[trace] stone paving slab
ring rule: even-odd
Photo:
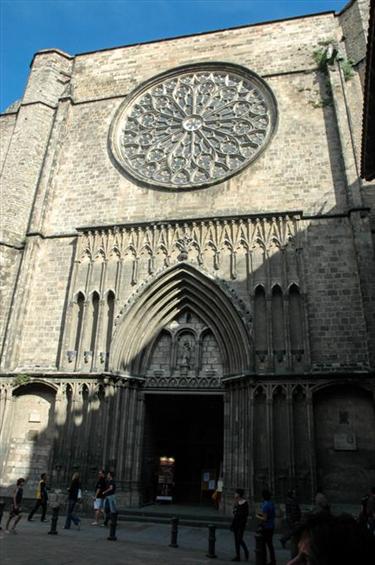
[[[80,531],[72,525],[71,531],[63,530],[63,518],[59,518],[58,535],[52,536],[47,534],[50,529],[50,524],[37,521],[30,523],[24,519],[18,524],[18,535],[6,534],[4,530],[0,531],[0,560],[2,565],[81,565],[87,562],[93,565],[103,565],[109,563],[113,565],[141,565],[145,564],[162,565],[206,565],[214,563],[230,563],[234,553],[233,536],[230,531],[218,530],[216,536],[216,549],[217,559],[213,560],[206,557],[208,545],[208,528],[179,527],[178,548],[168,548],[170,537],[170,527],[162,524],[128,523],[120,523],[117,532],[118,541],[114,542],[107,541],[108,530],[102,527],[91,526],[91,520],[83,519]],[[288,551],[279,549],[278,536],[275,536],[275,544],[278,565],[285,565],[290,557]],[[250,551],[250,564],[255,564],[254,547],[254,532],[247,532],[245,538]]]

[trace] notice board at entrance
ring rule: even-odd
[[[216,488],[216,481],[217,471],[214,469],[206,469],[202,471],[201,476],[201,491],[204,492],[214,491]]]

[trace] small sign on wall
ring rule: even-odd
[[[29,415],[29,422],[32,423],[40,423],[41,421],[40,414],[37,412],[31,412]]]
[[[334,449],[337,451],[356,451],[357,447],[356,434],[352,432],[348,432],[346,433],[338,433],[334,434]]]

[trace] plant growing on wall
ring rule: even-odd
[[[19,373],[13,380],[13,386],[21,386],[26,384],[30,382],[31,380],[30,376],[26,374],[22,373]]]
[[[318,67],[321,71],[326,73],[327,71],[328,58],[327,57],[327,48],[325,47],[320,47],[313,51],[313,58]]]
[[[322,72],[327,73],[327,65],[335,60],[338,61],[343,73],[344,79],[346,81],[350,80],[354,75],[353,65],[353,61],[341,55],[336,48],[333,43],[329,43],[328,47],[326,43],[325,43],[313,52],[313,57],[318,67]]]
[[[353,61],[350,59],[346,59],[344,58],[339,61],[343,74],[345,82],[346,81],[350,80],[354,75],[353,65]]]

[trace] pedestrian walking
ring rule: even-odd
[[[16,483],[16,487],[13,493],[11,507],[9,515],[5,528],[5,533],[17,534],[16,527],[22,516],[21,511],[21,507],[23,496],[23,487],[26,480],[22,478],[19,478]],[[14,520],[13,526],[10,528],[11,521]]]
[[[65,524],[64,529],[70,529],[72,521],[80,530],[80,519],[74,512],[75,507],[77,503],[82,499],[82,494],[80,478],[79,473],[75,472],[72,477],[72,480],[69,488],[68,489],[68,504],[66,520]]]
[[[105,504],[108,506],[110,514],[117,513],[116,498],[115,499],[116,485],[113,474],[110,470],[107,474],[107,481],[105,491],[104,489],[103,494],[105,500]]]
[[[240,549],[243,549],[245,556],[245,561],[248,561],[249,557],[249,552],[246,544],[243,538],[246,525],[249,513],[249,506],[247,501],[244,497],[244,489],[238,488],[235,492],[234,497],[233,518],[232,523],[230,528],[234,535],[235,549],[236,554],[232,561],[240,561]]]
[[[275,552],[273,544],[273,537],[275,525],[275,507],[273,502],[271,499],[271,494],[268,489],[264,489],[262,492],[263,501],[261,505],[261,511],[256,514],[256,516],[260,521],[260,526],[259,530],[263,538],[264,543],[266,548],[268,548],[269,556],[270,558],[269,565],[276,565]]]
[[[297,500],[296,491],[297,490],[293,489],[288,491],[285,506],[285,511],[287,531],[280,539],[281,545],[285,550],[286,543],[291,539],[296,528],[299,524],[301,520],[301,510]]]
[[[35,505],[28,517],[28,521],[32,521],[33,516],[40,507],[42,508],[41,517],[41,522],[46,522],[46,516],[48,499],[47,484],[47,474],[43,473],[37,487],[36,496],[36,500]]]
[[[94,506],[95,516],[95,521],[91,524],[98,527],[100,518],[104,515],[104,497],[103,493],[106,489],[106,485],[105,474],[104,470],[100,470],[98,474],[98,479],[95,488]]]

